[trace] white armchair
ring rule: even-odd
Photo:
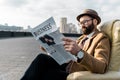
[[[92,73],[88,71],[81,71],[72,73],[68,75],[67,80],[120,80],[120,20],[114,20],[106,22],[104,24],[99,27],[99,31],[100,30],[106,33],[109,37],[111,41],[111,57],[110,61],[109,70],[104,74],[100,74]]]

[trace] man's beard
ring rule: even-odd
[[[83,34],[87,35],[91,33],[93,31],[94,27],[93,21],[92,24],[87,27],[83,27],[82,30]]]

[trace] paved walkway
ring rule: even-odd
[[[38,54],[39,53],[40,53],[39,47],[39,43],[34,39],[32,38],[34,37],[25,37],[23,38],[12,38],[4,39],[0,39],[0,80],[20,80],[20,79],[24,73],[25,71],[28,67],[32,61]]]

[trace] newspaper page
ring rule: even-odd
[[[62,64],[70,61],[71,60],[76,61],[77,59],[76,57],[65,50],[63,46],[63,41],[61,40],[64,36],[63,34],[59,32],[59,28],[57,27],[53,18],[54,17],[51,17],[44,22],[32,29],[31,32],[35,39],[39,41],[40,45],[47,51],[47,54],[51,56],[57,63],[61,65]]]

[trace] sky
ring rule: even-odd
[[[32,28],[38,25],[47,19],[52,16],[54,18],[57,25],[58,27],[59,25],[61,16],[62,17],[67,17],[68,23],[72,23],[76,25],[77,26],[76,16],[80,14],[84,9],[93,9],[97,11],[102,20],[102,22],[108,21],[114,19],[120,19],[120,0],[0,0],[0,24],[4,24],[3,25],[7,23],[10,26],[14,25],[16,26],[20,26],[24,27],[24,29],[28,27],[26,26],[31,26]]]

